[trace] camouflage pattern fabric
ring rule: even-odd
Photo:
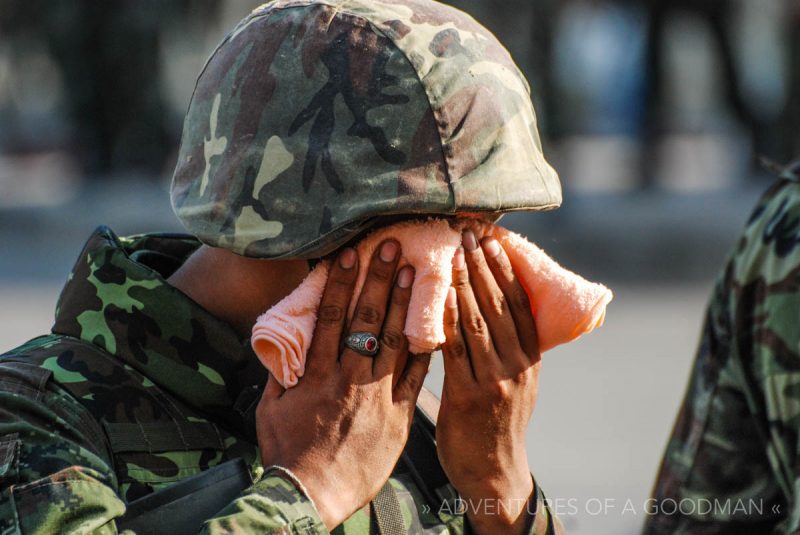
[[[196,239],[181,235],[155,235],[119,238],[103,226],[93,234],[81,254],[59,300],[52,334],[44,335],[0,356],[0,534],[117,533],[114,519],[124,514],[127,503],[238,456],[250,466],[255,485],[205,524],[204,533],[287,533],[320,534],[327,533],[310,501],[289,482],[273,475],[263,476],[254,429],[254,411],[267,375],[245,340],[238,339],[233,330],[164,281],[200,245]],[[432,509],[410,477],[398,468],[391,478],[409,534],[462,534],[470,531],[462,515]],[[368,506],[333,531],[340,535],[373,533]],[[554,522],[537,487],[537,513],[529,534],[554,534]]]
[[[279,0],[260,7],[238,25],[215,50],[200,75],[186,117],[171,193],[174,210],[187,229],[203,242],[249,256],[267,258],[322,257],[383,217],[401,214],[481,214],[493,218],[506,211],[553,209],[561,204],[561,189],[557,175],[544,159],[527,81],[495,36],[463,12],[430,0]]]
[[[710,534],[743,535],[800,533],[800,507],[797,500],[800,471],[798,462],[800,423],[800,184],[795,173],[789,170],[760,200],[714,289],[687,392],[664,457],[653,495],[644,534]]]

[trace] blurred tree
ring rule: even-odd
[[[135,169],[154,177],[159,175],[177,140],[171,138],[165,121],[168,117],[161,91],[161,32],[190,14],[212,20],[220,0],[174,0],[167,2],[152,0],[121,0],[114,2],[98,2],[90,0],[54,0],[48,1],[4,0],[0,12],[0,31],[11,36],[24,29],[38,33],[47,44],[62,73],[67,110],[76,133],[71,143],[88,177],[102,176],[112,171],[124,169]]]
[[[721,67],[723,96],[728,107],[750,135],[754,154],[753,163],[757,163],[757,156],[761,155],[776,158],[785,157],[777,138],[777,127],[769,119],[759,116],[748,103],[742,85],[742,76],[738,69],[734,48],[733,18],[736,13],[737,3],[733,0],[646,0],[645,4],[649,10],[646,66],[647,70],[647,113],[644,132],[644,145],[648,153],[652,155],[664,124],[663,96],[665,59],[664,54],[664,42],[665,30],[672,16],[679,11],[689,13],[701,20],[708,28],[719,58]],[[643,159],[642,179],[645,185],[649,185],[653,178],[651,163],[653,159],[647,155]],[[619,0],[630,2],[634,0]]]

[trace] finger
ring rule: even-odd
[[[527,293],[515,275],[508,257],[498,241],[491,236],[481,241],[487,264],[492,272],[497,283],[504,295],[514,321],[521,348],[526,355],[534,362],[538,361],[541,356],[539,348],[538,336],[529,298]]]
[[[524,359],[518,337],[516,326],[512,317],[505,297],[488,266],[482,249],[479,245],[474,234],[471,230],[466,230],[463,235],[463,240],[466,261],[470,282],[482,315],[488,325],[491,336],[501,361],[511,362]]]
[[[459,322],[457,297],[455,288],[449,287],[446,299],[444,317],[444,332],[447,339],[442,346],[442,350],[445,378],[445,384],[452,384],[465,385],[476,380],[472,369],[468,352],[461,331]]]
[[[374,360],[373,372],[377,379],[392,374],[392,388],[396,385],[405,366],[408,353],[408,341],[405,335],[404,330],[411,293],[411,288],[415,273],[413,267],[409,265],[404,267],[399,270],[392,293],[386,319],[382,328],[380,352]]]
[[[305,375],[313,375],[317,373],[328,373],[337,365],[341,337],[358,270],[358,259],[355,250],[351,248],[345,248],[332,264],[318,312],[318,317],[306,362]]]
[[[380,337],[387,306],[388,297],[393,283],[400,250],[399,244],[394,240],[386,240],[379,245],[372,257],[366,278],[350,325],[348,334],[360,332],[367,332]],[[372,372],[373,357],[362,355],[351,349],[345,348],[341,358],[343,367],[352,372]]]
[[[267,399],[276,399],[280,397],[286,390],[270,372],[268,379],[262,398]]]
[[[459,320],[461,331],[467,347],[471,366],[475,376],[478,380],[499,374],[501,370],[501,363],[496,353],[487,323],[481,313],[470,283],[468,271],[465,260],[463,247],[458,248],[453,259],[453,285],[456,290]]]
[[[409,354],[406,366],[394,390],[394,398],[395,402],[405,405],[410,415],[412,414],[429,368],[431,358],[431,354]]]

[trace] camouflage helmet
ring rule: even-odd
[[[253,10],[217,47],[201,72],[186,116],[179,155],[171,189],[172,207],[187,229],[205,243],[251,257],[270,258],[310,258],[323,256],[387,217],[471,214],[493,219],[508,211],[553,209],[561,204],[559,177],[544,159],[527,81],[494,35],[463,12],[430,0],[277,0]]]

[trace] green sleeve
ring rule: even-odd
[[[545,496],[538,485],[534,481],[534,489],[532,498],[527,507],[529,518],[528,528],[525,532],[526,535],[563,535],[565,532],[560,522],[548,505]],[[456,534],[475,535],[466,516],[462,515],[458,515],[454,520],[450,532],[455,535]]]
[[[311,501],[305,496],[289,481],[276,475],[267,475],[247,490],[237,499],[211,519],[207,521],[201,533],[206,534],[237,533],[301,533],[305,535],[327,534],[327,531]]]
[[[113,461],[102,429],[81,404],[49,379],[49,371],[34,365],[17,362],[1,362],[0,367],[0,534],[117,533],[115,520],[125,513],[125,502],[120,498],[118,481],[113,469]],[[313,505],[290,481],[276,475],[268,475],[256,483],[228,506],[206,522],[202,532],[211,534],[236,532],[324,534],[328,533]],[[409,477],[399,476],[391,480],[399,499],[408,532],[429,535],[459,535],[471,533],[463,515],[445,510],[433,511]],[[561,533],[552,527],[556,524],[540,492],[536,493],[538,508],[528,533],[535,535]],[[369,532],[369,511],[365,507],[334,530],[337,535],[360,535]]]
[[[92,418],[86,418],[85,409],[75,400],[48,381],[49,372],[31,364],[3,362],[0,366],[0,534],[116,533],[113,519],[124,513],[125,505],[115,491],[117,483],[103,444],[102,432]]]
[[[703,532],[740,535],[759,533],[782,535],[800,531],[800,503],[795,497],[800,484],[800,340],[800,234],[800,183],[780,182],[766,194],[756,208],[715,287],[708,309],[689,384],[666,449],[651,499],[646,506],[647,516],[644,535]]]
[[[464,513],[464,505],[455,500],[442,504],[437,510],[430,506],[411,478],[405,475],[400,475],[391,480],[393,486],[399,500],[407,533],[431,535],[475,535]],[[560,535],[564,533],[560,523],[547,504],[545,496],[534,482],[534,493],[528,507],[530,518],[527,535]],[[333,532],[337,535],[354,535],[366,533],[356,521],[363,512],[359,512]]]
[[[102,429],[81,404],[57,385],[49,381],[49,371],[30,364],[2,362],[0,366],[0,535],[70,533],[117,534],[115,519],[124,515],[126,505],[119,495],[118,483]],[[244,532],[263,533],[301,533],[308,535],[327,533],[311,503],[289,483],[278,477],[266,477],[215,517],[207,522],[204,533],[227,533],[241,527]]]

